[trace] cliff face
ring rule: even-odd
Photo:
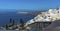
[[[43,30],[44,31],[60,31],[60,20],[57,20],[53,22],[53,23]]]

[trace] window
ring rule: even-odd
[[[59,13],[59,12],[60,11],[56,12]]]
[[[50,17],[49,15],[48,17]]]

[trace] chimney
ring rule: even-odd
[[[6,31],[8,29],[8,25],[6,23]]]
[[[22,18],[21,17],[20,22],[22,29],[24,28],[24,22]]]
[[[10,18],[10,23],[12,23],[12,18]]]
[[[14,20],[13,18],[12,24],[14,25]]]

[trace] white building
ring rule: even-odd
[[[30,24],[36,22],[40,22],[51,21],[59,20],[60,18],[60,8],[58,9],[49,9],[49,10],[45,12],[41,12],[43,13],[38,15],[33,19],[29,20],[26,24]]]

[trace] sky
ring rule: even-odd
[[[60,6],[60,0],[0,0],[0,9],[18,9],[16,10],[23,9],[34,10],[47,9],[52,8],[56,8]]]

